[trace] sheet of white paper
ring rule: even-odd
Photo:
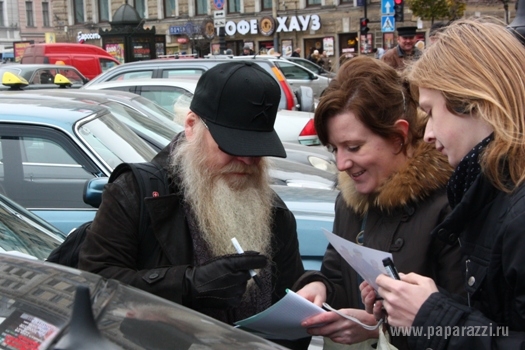
[[[375,281],[379,274],[387,274],[385,267],[383,265],[382,260],[388,257],[392,259],[392,254],[390,253],[369,248],[353,243],[334,234],[325,229],[322,230],[330,243],[334,248],[352,267],[355,271],[377,291],[378,287]]]
[[[326,311],[290,290],[287,290],[287,294],[279,301],[264,311],[255,315],[235,323],[240,328],[256,334],[268,339],[284,339],[293,340],[310,336],[301,325],[302,321],[310,317]]]

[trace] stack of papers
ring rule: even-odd
[[[253,316],[237,322],[235,324],[239,328],[268,339],[282,339],[293,340],[311,336],[301,324],[301,322],[308,318],[324,312],[325,310],[302,297],[287,288],[287,294],[281,300],[262,312]]]

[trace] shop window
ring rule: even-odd
[[[309,6],[320,6],[321,4],[321,0],[308,0],[307,5],[307,6],[311,7]]]

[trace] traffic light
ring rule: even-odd
[[[394,15],[396,24],[398,22],[403,22],[404,20],[404,0],[394,0],[394,9],[395,15]]]
[[[366,35],[369,30],[368,25],[369,21],[368,18],[361,18],[360,21],[360,34],[362,35]]]

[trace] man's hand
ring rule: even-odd
[[[388,315],[388,323],[395,327],[410,327],[413,323],[415,317],[422,305],[432,293],[438,292],[436,285],[432,279],[413,273],[405,275],[401,273],[400,276],[401,280],[395,280],[385,275],[379,275],[376,280],[379,287],[378,293],[383,299],[383,305]]]
[[[322,282],[316,281],[317,282],[312,282],[306,285],[298,291],[296,293],[320,307],[322,307],[322,305],[326,300],[327,294],[326,290],[326,286]]]
[[[247,282],[251,277],[248,270],[264,268],[267,263],[267,257],[255,252],[247,252],[243,254],[235,254],[218,257],[198,267],[190,267],[186,270],[184,281],[186,298],[190,300],[193,308],[226,308],[238,306],[246,289]]]

